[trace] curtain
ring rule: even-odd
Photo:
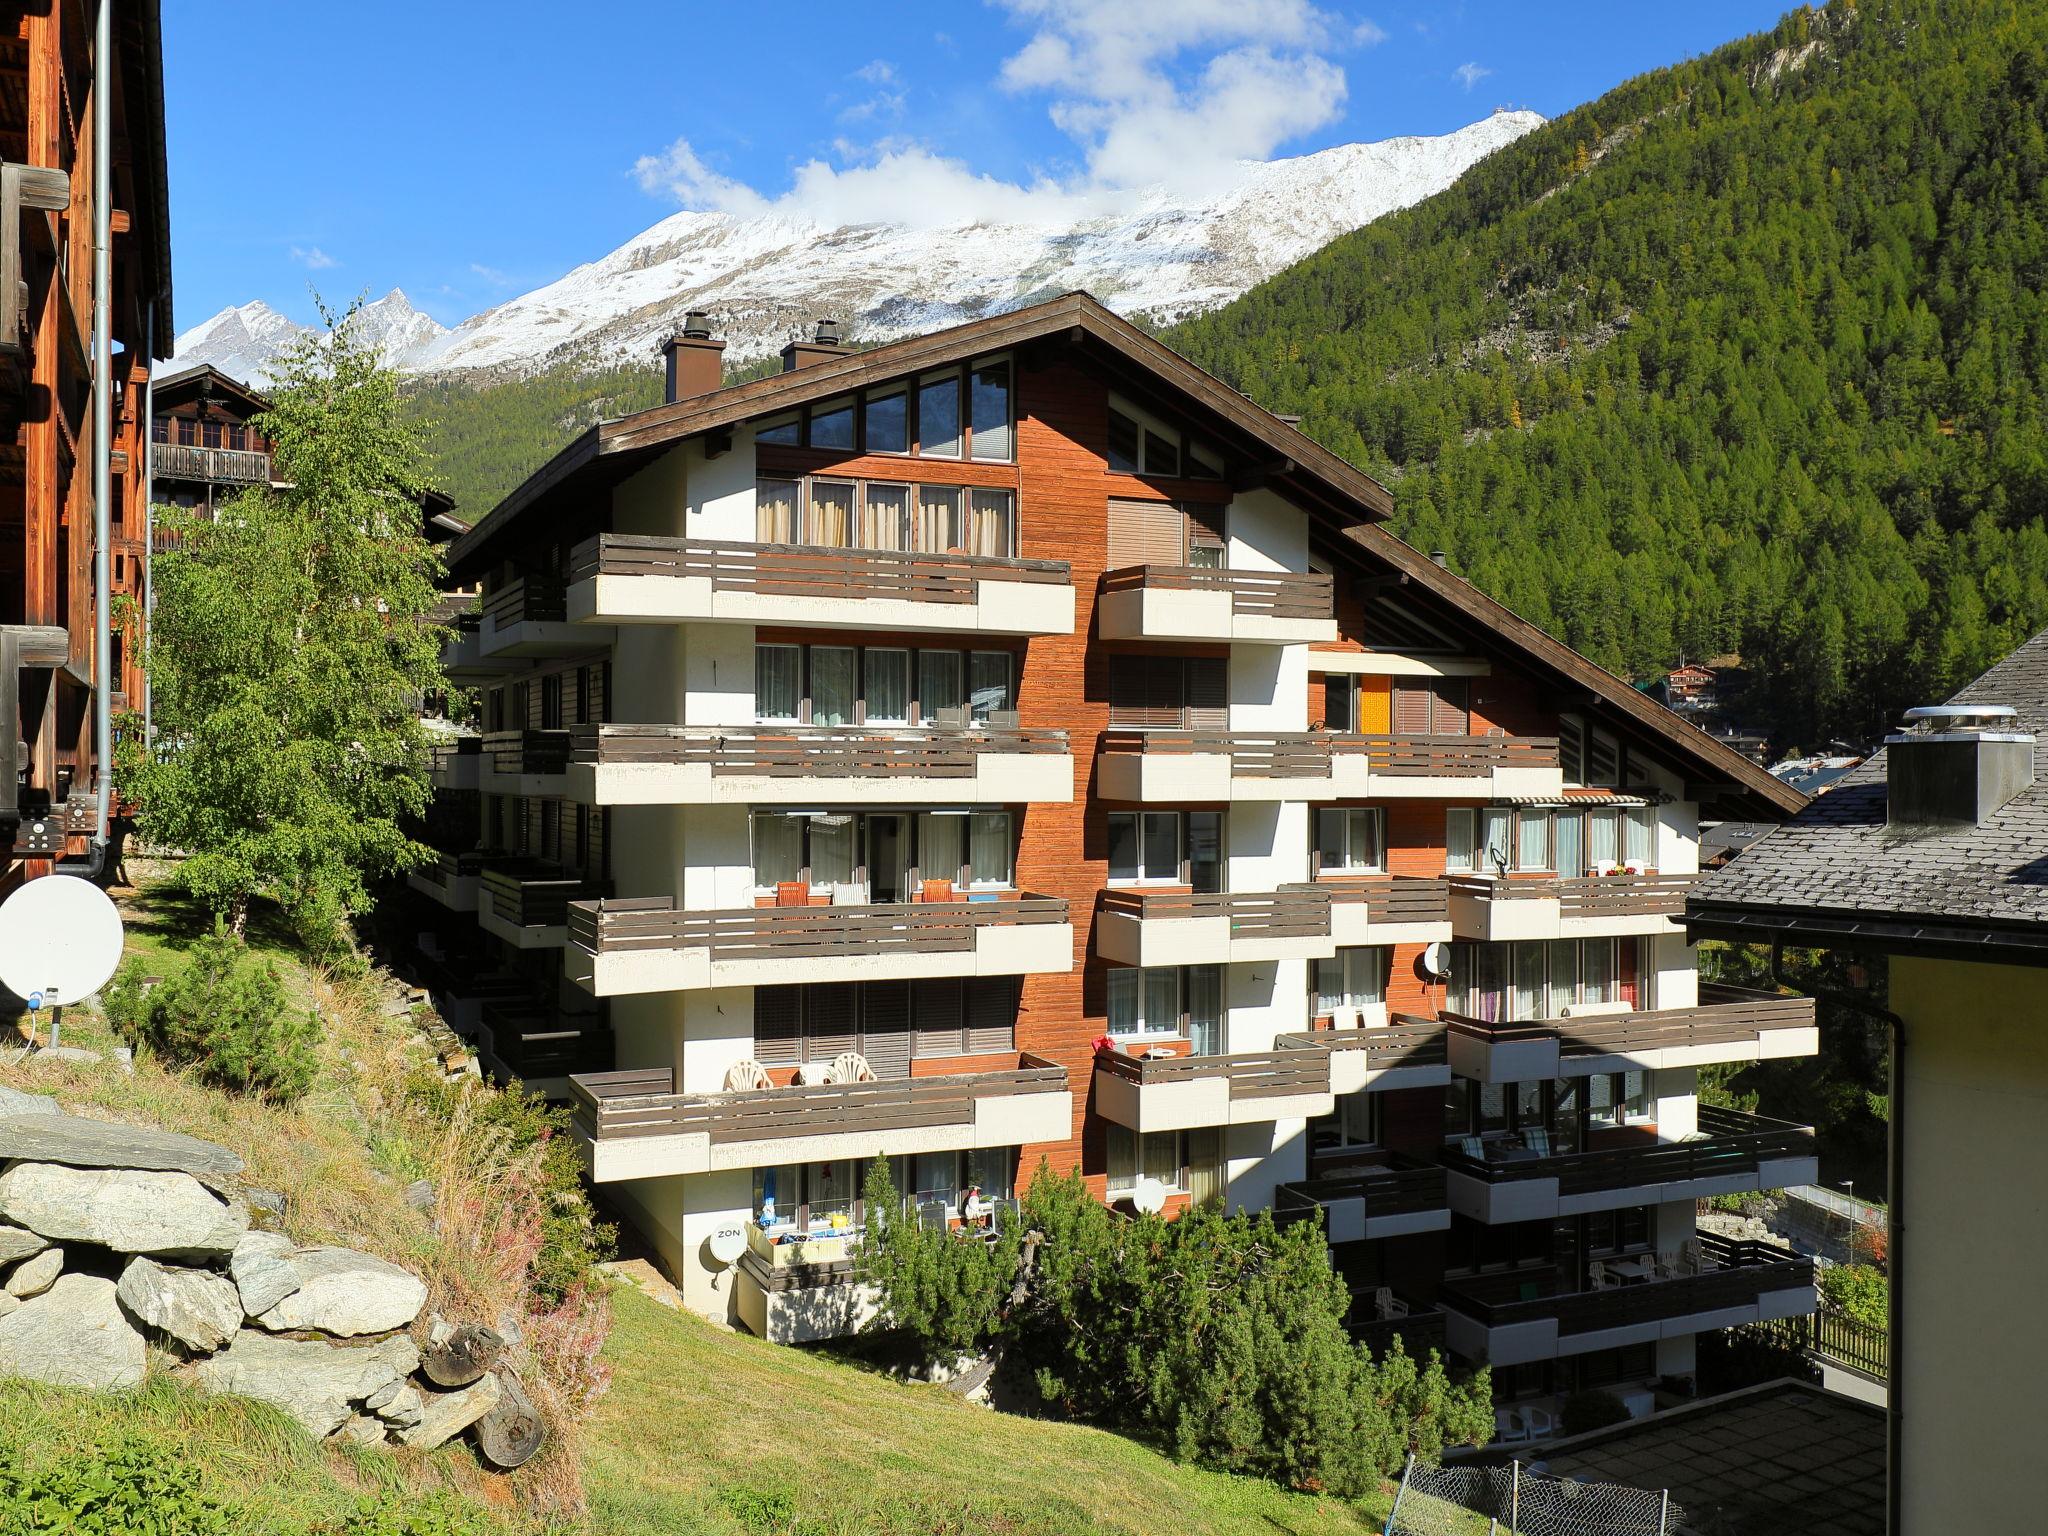
[[[976,490],[971,493],[972,523],[970,551],[978,557],[1011,558],[1015,552],[1014,521],[1014,495],[1006,490]]]
[[[1451,871],[1469,871],[1473,868],[1475,812],[1468,808],[1454,808],[1447,811],[1447,849],[1446,868]]]
[[[921,878],[928,880],[958,881],[964,861],[965,817],[925,813],[920,816],[918,861]]]
[[[853,545],[853,507],[854,485],[849,482],[814,480],[811,484],[807,542],[817,547],[842,548]]]
[[[824,726],[845,726],[853,720],[855,696],[855,652],[852,647],[814,646],[810,648],[811,698],[810,724]]]
[[[919,719],[924,724],[934,723],[940,711],[958,708],[966,702],[962,682],[962,659],[958,651],[920,651],[919,656]]]
[[[1578,1002],[1579,951],[1577,941],[1564,940],[1549,942],[1547,1016],[1555,1017]]]
[[[865,652],[865,721],[871,724],[905,724],[909,718],[909,652],[896,649],[870,649]]]
[[[1637,809],[1629,812],[1626,819],[1626,861],[1646,865],[1654,864],[1653,813],[1647,809]]]
[[[1504,808],[1486,808],[1481,814],[1483,833],[1482,856],[1480,860],[1480,872],[1493,873],[1512,868],[1514,852],[1511,843],[1511,813]]]
[[[1135,1035],[1139,1032],[1138,999],[1140,973],[1131,967],[1113,966],[1106,971],[1106,1007],[1108,1033],[1117,1036]]]
[[[1005,812],[975,813],[969,818],[971,831],[971,883],[982,886],[1007,887],[1012,884],[1010,815]]]
[[[800,714],[799,666],[801,657],[799,648],[791,645],[763,645],[756,647],[756,718],[760,721],[796,721]]]
[[[763,480],[757,481],[756,504],[757,542],[773,544],[795,544],[798,540],[799,482],[792,480]]]
[[[1584,822],[1580,814],[1566,812],[1553,815],[1552,822],[1555,845],[1555,866],[1558,874],[1565,878],[1580,878],[1586,873],[1584,854]]]
[[[1613,939],[1584,940],[1581,947],[1581,963],[1583,982],[1583,995],[1588,1003],[1612,1003],[1618,999],[1615,948]]]
[[[921,550],[931,553],[965,553],[966,543],[961,507],[962,492],[957,488],[919,487],[918,496],[921,518]]]
[[[1196,966],[1190,968],[1187,975],[1189,1025],[1188,1031],[1192,1053],[1200,1055],[1216,1054],[1220,1048],[1222,1000],[1221,968],[1216,966]]]
[[[810,858],[812,885],[817,886],[846,885],[853,881],[854,822],[851,816],[813,817],[810,821]]]
[[[1180,1005],[1180,973],[1175,967],[1147,968],[1143,973],[1142,1024],[1145,1033],[1176,1034],[1181,1028]]]
[[[1188,1193],[1195,1204],[1221,1203],[1225,1196],[1227,1179],[1224,1167],[1220,1132],[1212,1127],[1189,1131],[1188,1136]],[[1362,1094],[1356,1097],[1365,1098],[1369,1096]]]
[[[1589,867],[1595,874],[1603,874],[1620,862],[1619,856],[1617,815],[1611,811],[1588,812],[1586,819],[1586,850]]]
[[[861,544],[865,547],[878,550],[900,551],[912,548],[909,487],[905,485],[878,485],[872,483],[866,486]]]
[[[1545,998],[1545,954],[1543,945],[1523,943],[1513,946],[1513,1021],[1527,1022],[1543,1017]]]
[[[754,875],[755,885],[765,888],[802,879],[802,846],[803,826],[800,818],[784,815],[764,814],[753,817]]]
[[[1176,1190],[1182,1187],[1182,1168],[1180,1152],[1180,1134],[1175,1132],[1158,1132],[1141,1137],[1142,1172],[1146,1176],[1157,1180],[1169,1190]]]
[[[1516,868],[1523,870],[1545,870],[1551,868],[1549,842],[1550,818],[1547,812],[1540,810],[1523,810],[1517,813],[1516,854]]]
[[[1111,1122],[1107,1128],[1107,1191],[1112,1196],[1127,1194],[1135,1184],[1138,1171],[1138,1139],[1136,1133],[1128,1128]]]

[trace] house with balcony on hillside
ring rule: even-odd
[[[1815,1050],[1810,1002],[1700,987],[1682,924],[1703,819],[1781,820],[1800,797],[1385,532],[1391,497],[1360,471],[1080,294],[859,352],[828,327],[786,349],[782,374],[721,388],[720,344],[696,314],[668,344],[668,402],[585,431],[448,549],[452,579],[482,581],[479,611],[450,632],[448,663],[484,700],[474,761],[447,764],[441,863],[418,874],[438,995],[496,1066],[571,1099],[598,1189],[639,1227],[694,1309],[784,1341],[848,1330],[872,1304],[849,1263],[869,1161],[890,1157],[901,1193],[934,1226],[965,1227],[1045,1169],[1079,1172],[1102,1200],[1175,1210],[1206,1200],[1324,1223],[1362,1337],[1403,1336],[1496,1368],[1496,1393],[1523,1433],[1575,1387],[1679,1388],[1698,1331],[1811,1309],[1811,1270],[1792,1256],[1695,1234],[1696,1197],[1810,1180],[1810,1131],[1697,1104],[1698,1067]]]

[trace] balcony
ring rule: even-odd
[[[568,973],[598,996],[779,984],[1067,972],[1073,968],[1073,933],[1064,899],[1024,894],[961,902],[877,903],[708,910],[678,909],[672,897],[579,901],[569,908]]]
[[[1144,565],[1105,573],[1096,611],[1100,637],[1108,640],[1230,641],[1276,644],[1331,642],[1337,639],[1332,578],[1328,574],[1152,565]]]
[[[1819,1178],[1812,1128],[1701,1104],[1697,1110],[1697,1131],[1680,1140],[1658,1140],[1653,1132],[1637,1129],[1596,1132],[1591,1150],[1554,1154],[1515,1137],[1485,1140],[1475,1155],[1469,1144],[1447,1144],[1439,1154],[1448,1174],[1452,1210],[1476,1220],[1496,1225],[1640,1205],[1811,1184]]]
[[[1335,1244],[1449,1229],[1451,1219],[1443,1168],[1389,1155],[1377,1161],[1337,1169],[1309,1179],[1277,1186],[1273,1202],[1274,1220],[1282,1225],[1322,1215],[1327,1242]]]
[[[1433,1306],[1396,1298],[1390,1305],[1388,1316],[1379,1315],[1374,1292],[1354,1292],[1345,1327],[1355,1342],[1365,1345],[1376,1361],[1390,1352],[1397,1338],[1410,1359],[1425,1362],[1432,1348],[1442,1355],[1448,1355],[1444,1314]]]
[[[272,477],[272,462],[269,453],[154,442],[151,446],[153,475],[159,481],[185,481],[240,487],[252,484],[269,484]]]
[[[1696,1239],[1697,1265],[1676,1264],[1671,1256],[1650,1263],[1650,1279],[1589,1290],[1535,1295],[1560,1283],[1556,1270],[1478,1276],[1446,1282],[1440,1294],[1449,1348],[1470,1361],[1500,1367],[1558,1358],[1811,1313],[1817,1305],[1812,1261],[1765,1244],[1733,1241],[1702,1233]]]
[[[438,851],[432,861],[407,872],[407,883],[412,889],[430,897],[451,910],[469,913],[477,912],[482,868],[482,856],[475,853],[455,854]]]
[[[1449,886],[1451,923],[1457,938],[1478,941],[1538,940],[1682,933],[1686,894],[1697,875],[1632,873],[1582,878],[1451,876]]]
[[[1494,1023],[1446,1012],[1451,1064],[1458,1076],[1481,1083],[1538,1081],[1647,1068],[1673,1068],[1807,1056],[1818,1052],[1814,1000],[1705,984],[1697,1006],[1558,1018],[1519,1023]]]
[[[512,657],[485,658],[482,648],[482,615],[478,612],[457,613],[445,623],[441,654],[442,670],[452,682],[463,683],[485,682],[502,677],[520,666],[520,662]]]
[[[500,857],[484,861],[478,900],[478,919],[484,930],[521,949],[561,947],[566,941],[569,903],[603,896],[605,884],[536,860]]]
[[[862,549],[844,549],[606,534],[577,545],[572,557],[569,615],[586,624],[705,621],[829,628],[868,627],[895,630],[1016,635],[1072,634],[1075,598],[1065,562]]]
[[[1356,1092],[1446,1087],[1451,1077],[1445,1027],[1440,1020],[1398,1016],[1390,1025],[1324,1029],[1278,1036],[1276,1044],[1284,1046],[1308,1046],[1328,1053],[1331,1059],[1330,1078],[1332,1095],[1340,1097]]]
[[[1340,786],[1329,734],[1175,731],[1112,731],[1103,736],[1097,781],[1100,797],[1115,802],[1165,804],[1328,800],[1366,792],[1362,772],[1355,787]]]
[[[466,735],[441,739],[433,744],[430,755],[430,781],[437,790],[475,790],[479,788],[483,741],[479,736]]]
[[[957,1151],[1066,1141],[1073,1133],[1072,1100],[1064,1067],[1025,1053],[1012,1068],[952,1075],[703,1094],[676,1093],[671,1069],[575,1075],[570,1081],[577,1133],[587,1146],[593,1181],[602,1182],[904,1153]]]
[[[872,730],[784,726],[693,727],[633,724],[578,727],[574,732],[565,793],[579,802],[596,805],[773,805],[829,801],[836,805],[900,804],[937,801],[979,804],[1070,803],[1074,794],[1073,762],[1065,732],[996,727]]]
[[[1475,800],[1561,795],[1563,782],[1556,738],[1504,736],[1416,736],[1337,734],[1333,738],[1339,762],[1338,777],[1344,795],[1368,795],[1376,799],[1452,799]],[[1369,787],[1352,787],[1363,779]]]
[[[482,1003],[475,1041],[480,1058],[497,1080],[518,1080],[531,1090],[551,1099],[568,1099],[572,1074],[609,1072],[613,1063],[613,1038],[607,1021],[601,1013],[569,1013],[547,1007],[527,995],[503,996]]]
[[[1324,893],[1331,904],[1331,938],[1336,947],[1442,942],[1452,939],[1446,880],[1441,877],[1381,876],[1355,877],[1334,876],[1311,883],[1282,886],[1285,891],[1313,890]]]
[[[1097,954],[1107,962],[1134,966],[1171,966],[1328,957],[1336,953],[1331,937],[1331,903],[1327,894],[1311,886],[1264,893],[1210,893],[1122,888],[1102,892],[1095,928]]]
[[[486,587],[482,597],[477,651],[480,659],[571,655],[608,646],[614,637],[601,627],[568,622],[564,582],[558,574],[534,572]]]
[[[565,793],[571,748],[571,731],[524,729],[486,733],[480,740],[484,767],[479,783],[484,792],[518,796],[559,796]]]

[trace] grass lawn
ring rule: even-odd
[[[586,1438],[585,1472],[594,1534],[669,1533],[715,1536],[838,1536],[869,1532],[1015,1536],[1113,1535],[1206,1536],[1286,1532],[1301,1536],[1358,1536],[1383,1529],[1385,1501],[1356,1506],[1183,1466],[1134,1441],[1099,1430],[1013,1417],[962,1402],[939,1388],[907,1386],[834,1360],[732,1334],[625,1290],[617,1298],[609,1354],[614,1378]]]

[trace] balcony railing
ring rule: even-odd
[[[972,778],[978,759],[986,755],[1067,755],[1069,748],[1065,731],[998,728],[907,730],[853,730],[831,727],[766,726],[696,727],[635,724],[609,724],[574,727],[571,761],[590,765],[648,764],[707,767],[712,775],[802,778],[919,779]]]
[[[417,868],[415,873],[435,885],[445,887],[456,879],[479,875],[483,868],[483,856],[475,852],[451,853],[437,850],[431,860]]]
[[[1132,754],[1150,758],[1179,758],[1194,755],[1228,755],[1233,778],[1326,778],[1330,775],[1333,737],[1322,734],[1273,734],[1252,732],[1168,731],[1115,731],[1106,734],[1101,744],[1104,754]]]
[[[568,730],[523,729],[488,733],[481,738],[481,750],[489,761],[492,773],[499,775],[554,775],[565,773],[571,755],[572,733]]]
[[[1643,1056],[1666,1049],[1756,1045],[1770,1032],[1815,1027],[1815,1000],[1709,984],[1701,986],[1697,1006],[1520,1022],[1491,1022],[1446,1010],[1441,1016],[1453,1033],[1489,1048],[1552,1047],[1562,1062],[1584,1057]],[[1549,1073],[1518,1074],[1514,1081]]]
[[[1332,620],[1334,613],[1334,582],[1329,574],[1313,572],[1303,573],[1145,564],[1107,572],[1101,582],[1105,594],[1141,590],[1227,592],[1233,615],[1296,620]]]
[[[1442,1212],[1448,1225],[1447,1187],[1442,1166],[1418,1163],[1395,1157],[1385,1162],[1338,1169],[1312,1178],[1277,1185],[1272,1206],[1276,1223],[1286,1225],[1326,1213],[1326,1229],[1332,1231],[1331,1241],[1342,1241],[1329,1217],[1346,1203],[1362,1204],[1364,1222]]]
[[[433,770],[444,773],[454,769],[459,758],[474,756],[483,751],[483,738],[471,734],[437,741],[430,747],[430,765]]]
[[[1218,1080],[1226,1082],[1230,1099],[1286,1098],[1328,1094],[1330,1066],[1327,1054],[1310,1049],[1284,1048],[1267,1051],[1161,1057],[1132,1057],[1119,1052],[1099,1051],[1094,1060],[1097,1072],[1137,1086],[1140,1090]]]
[[[563,926],[571,914],[570,903],[601,897],[606,884],[536,860],[485,860],[481,877],[481,901],[497,919],[515,928],[547,929]]]
[[[1126,888],[1105,889],[1100,898],[1101,911],[1119,914],[1147,923],[1217,918],[1227,920],[1229,941],[1328,937],[1331,929],[1331,900],[1318,886],[1291,886],[1272,892],[1197,893]]]
[[[1559,767],[1557,738],[1502,736],[1417,736],[1338,733],[1330,737],[1339,753],[1365,755],[1371,773],[1395,777],[1473,777],[1489,775],[1499,769]]]
[[[1064,562],[865,549],[839,549],[613,534],[603,534],[579,544],[572,553],[571,580],[578,581],[601,575],[707,579],[713,591],[738,591],[770,596],[841,599],[880,598],[935,603],[974,603],[979,581],[1069,585],[1071,568]]]
[[[1333,876],[1310,883],[1289,884],[1280,888],[1287,892],[1310,890],[1323,893],[1337,911],[1333,920],[1341,923],[1345,909],[1363,909],[1368,926],[1444,923],[1449,921],[1448,884],[1443,877],[1383,876],[1360,877]]]
[[[486,1001],[481,1010],[483,1027],[490,1032],[491,1053],[505,1073],[524,1080],[564,1077],[578,1073],[601,1073],[610,1069],[613,1059],[614,1038],[602,1014],[567,1014],[550,1011],[527,1000]]]
[[[1363,1054],[1371,1072],[1413,1067],[1442,1067],[1448,1062],[1446,1030],[1442,1020],[1399,1014],[1385,1027],[1325,1029],[1277,1035],[1275,1045],[1285,1048],[1315,1050],[1324,1053]]]
[[[530,573],[489,587],[483,595],[481,612],[489,627],[502,630],[522,622],[564,622],[566,618],[565,584],[559,575],[548,573]]]
[[[1411,1359],[1426,1361],[1430,1349],[1443,1353],[1446,1348],[1445,1318],[1441,1310],[1430,1307],[1414,1306],[1404,1315],[1382,1318],[1373,1309],[1372,1292],[1354,1293],[1351,1311],[1347,1316],[1346,1327],[1354,1341],[1364,1345],[1376,1360],[1390,1353],[1395,1340],[1400,1339],[1405,1354]]]
[[[166,443],[151,443],[153,475],[161,479],[240,485],[269,482],[272,477],[272,461],[269,453]]]
[[[971,953],[980,929],[1067,923],[1066,900],[1029,894],[985,902],[870,903],[841,906],[764,907],[721,910],[678,909],[672,897],[634,898],[574,902],[567,914],[569,943],[593,954],[648,950],[706,949],[716,961],[776,960],[901,953]]]
[[[1703,1104],[1697,1108],[1698,1136],[1680,1141],[1657,1141],[1646,1135],[1631,1142],[1579,1152],[1539,1154],[1512,1140],[1485,1143],[1486,1156],[1474,1157],[1457,1145],[1446,1145],[1439,1155],[1446,1170],[1497,1186],[1536,1180],[1555,1180],[1559,1197],[1659,1184],[1676,1185],[1731,1176],[1755,1176],[1762,1165],[1781,1160],[1812,1159],[1816,1154],[1812,1128]],[[1628,1137],[1637,1133],[1623,1131],[1610,1134]]]

